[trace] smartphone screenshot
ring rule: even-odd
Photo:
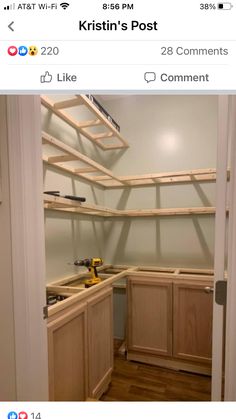
[[[29,2],[0,0],[0,257],[1,287],[0,322],[0,419],[49,419],[71,417],[105,418],[137,415],[155,417],[221,414],[228,415],[235,411],[236,391],[236,352],[235,327],[236,305],[236,58],[236,1],[138,0],[39,1]]]

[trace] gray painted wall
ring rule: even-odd
[[[75,130],[43,108],[42,117],[43,129],[109,168],[119,175],[139,174],[216,167],[217,119],[217,96],[155,96],[103,96],[99,98],[121,126],[121,132],[130,144],[130,149],[107,152],[98,149],[86,139],[76,133]],[[103,221],[99,218],[92,218],[88,216],[75,216],[46,210],[45,221],[46,235],[47,280],[51,281],[78,270],[67,263],[78,257],[103,256],[106,263],[142,264],[213,268],[214,231],[214,217],[208,215],[149,218],[115,219]],[[45,190],[58,189],[64,194],[71,193],[86,196],[88,202],[119,208],[138,208],[212,206],[215,202],[215,183],[204,183],[155,186],[106,190],[81,182],[78,177],[72,177],[45,164],[44,169],[44,178]],[[91,115],[81,107],[70,109],[71,115],[85,119],[92,119]],[[46,151],[48,155],[56,154],[54,150],[49,147]],[[57,96],[57,100],[65,97]]]
[[[217,96],[133,96],[109,101],[109,97],[101,98],[112,114],[121,125],[123,134],[130,143],[130,148],[124,153],[120,159],[115,159],[112,154],[109,167],[117,174],[123,175],[161,172],[212,167],[216,167],[217,125]],[[105,222],[105,231],[106,261],[116,264],[134,264],[149,265],[199,267],[212,268],[214,251],[214,217],[209,215],[200,216],[188,216],[130,219],[125,218]],[[210,206],[215,204],[215,183],[198,183],[194,184],[167,185],[105,191],[105,204],[112,207],[133,209],[137,208]],[[125,339],[126,319],[126,296],[124,290],[114,290],[114,336],[121,339]]]
[[[45,210],[46,259],[46,280],[48,283],[60,278],[71,275],[84,270],[84,268],[78,268],[70,264],[77,258],[100,257],[105,257],[104,232],[104,222],[102,218],[83,215],[78,216],[70,213],[60,213],[56,211]],[[95,187],[91,184],[80,180],[80,178],[58,170],[47,164],[44,164],[44,191],[49,190],[59,190],[62,195],[71,194],[86,197],[88,203],[93,203],[99,205],[104,205],[104,192],[103,188]],[[78,135],[76,131],[43,107],[42,108],[42,129],[62,141],[99,162],[104,164],[101,150],[97,150],[97,148],[86,139]],[[46,156],[64,154],[50,146],[47,146],[43,149]],[[85,120],[94,118],[81,107],[79,117]],[[77,111],[73,107],[70,112],[71,116],[76,115]],[[72,162],[74,166],[81,167],[83,164],[76,162]],[[57,96],[58,101],[66,96]]]
[[[97,150],[85,139],[76,136],[75,131],[43,109],[43,126],[45,130],[87,154],[119,175],[128,175],[216,167],[217,127],[217,96],[191,96],[127,96],[118,98],[107,96],[98,97],[121,126],[121,132],[130,144],[130,149],[110,152]],[[82,257],[103,256],[106,263],[196,267],[213,268],[214,232],[214,217],[209,215],[128,219],[122,218],[103,221],[84,216],[63,215],[52,211],[47,211],[45,217],[46,237],[47,275],[49,281],[71,273],[76,270],[66,263],[78,256]],[[64,193],[83,193],[88,197],[88,201],[119,209],[156,208],[206,206],[215,205],[215,183],[201,183],[117,189],[104,191],[86,184],[70,176],[45,166],[45,189],[59,189]],[[122,339],[125,335],[126,298],[124,290],[114,289],[114,336]]]
[[[130,148],[116,161],[113,156],[109,166],[117,174],[121,175],[164,172],[216,167],[217,126],[217,96],[133,96],[111,100],[107,97],[102,97],[104,104],[121,125],[123,134],[130,144]],[[207,215],[151,218],[128,218],[105,222],[106,242],[106,261],[113,263],[161,265],[212,268],[213,264],[214,234],[214,217]],[[109,207],[134,209],[139,208],[155,208],[207,206],[215,205],[215,183],[205,183],[153,186],[153,187],[111,190],[105,192],[105,205]]]

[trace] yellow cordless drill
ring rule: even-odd
[[[97,267],[102,266],[103,264],[103,259],[99,258],[92,258],[88,259],[76,260],[74,263],[74,265],[79,266],[86,266],[88,269],[92,274],[92,278],[84,281],[85,287],[87,288],[92,286],[100,282],[101,282],[101,278],[98,277],[97,271]]]

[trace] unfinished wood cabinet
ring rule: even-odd
[[[207,283],[180,280],[173,285],[174,293],[174,334],[173,357],[182,359],[207,363],[210,363],[212,351],[212,324],[213,302],[213,294],[209,290],[213,285],[212,281]],[[207,293],[205,287],[208,287]]]
[[[135,351],[148,354],[161,355],[172,355],[172,281],[153,278],[139,277],[132,276],[128,282],[128,351]]]
[[[48,345],[49,367],[49,399],[52,401],[81,401],[86,400],[87,396],[87,313],[87,304],[80,304],[74,309],[69,310],[56,319],[48,323]]]
[[[210,375],[211,371],[212,312],[213,308],[213,295],[211,291],[213,280],[203,279],[179,279],[156,278],[147,273],[142,275],[134,274],[128,276],[128,344],[127,359],[157,365],[164,367],[178,369]]]
[[[113,317],[112,294],[112,289],[110,286],[109,289],[106,288],[88,300],[88,353],[89,375],[89,397],[95,398],[99,398],[107,388],[110,382],[113,365]]]

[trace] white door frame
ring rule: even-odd
[[[45,304],[45,254],[43,214],[43,185],[41,137],[40,96],[8,96],[7,100],[10,185],[11,211],[13,284],[15,329],[16,376],[17,400],[28,401],[48,400],[48,375],[46,322],[43,318],[42,308]],[[231,200],[229,250],[229,283],[227,305],[226,344],[225,400],[236,400],[236,334],[234,330],[236,315],[236,306],[235,302],[236,290],[236,272],[236,219],[236,153],[234,144],[232,165]],[[229,96],[219,96],[217,179],[217,185],[215,255],[215,280],[222,280],[224,276],[225,224],[227,173],[228,112]],[[214,303],[213,320],[213,339],[212,400],[221,400],[223,353],[223,308]],[[232,104],[234,111],[236,107],[234,96]]]
[[[45,254],[43,200],[43,180],[42,157],[40,96],[7,96],[7,115],[8,139],[11,217],[12,253],[13,283],[14,307],[15,337],[16,371],[16,387],[17,401],[48,401],[48,378],[46,322],[43,318],[43,307],[45,303]]]
[[[226,330],[225,369],[225,395],[224,399],[227,401],[236,401],[236,96],[230,96],[230,116],[229,120],[230,130],[231,157],[230,168],[230,179],[229,202],[229,229],[228,252],[228,273],[227,296],[226,325]]]
[[[224,307],[215,303],[215,285],[217,281],[224,279],[225,261],[226,229],[227,188],[227,174],[228,152],[228,124],[229,102],[229,97],[222,95],[218,97],[218,130],[217,153],[217,163],[216,167],[217,171],[216,186],[216,205],[215,228],[214,271],[213,319],[212,358],[212,401],[220,401],[222,396],[222,382],[223,360],[223,326]]]
[[[222,400],[222,379],[224,374],[225,378],[224,393],[224,401],[236,401],[236,308],[236,199],[236,96],[219,96],[218,133],[217,174],[216,224],[215,231],[215,262],[214,266],[215,274],[215,283],[219,280],[224,280],[224,270],[226,266],[225,254],[228,256],[227,267],[228,274],[227,283],[226,317],[224,325],[224,306],[219,305],[214,302],[213,317],[213,352],[212,375],[212,401],[218,401]],[[226,230],[227,218],[226,213],[227,205],[229,209],[228,230],[228,239],[226,243]],[[230,178],[229,187],[227,188],[227,166],[230,161]],[[225,326],[225,344],[224,343],[224,328]],[[227,190],[228,188],[228,203],[227,200]]]

